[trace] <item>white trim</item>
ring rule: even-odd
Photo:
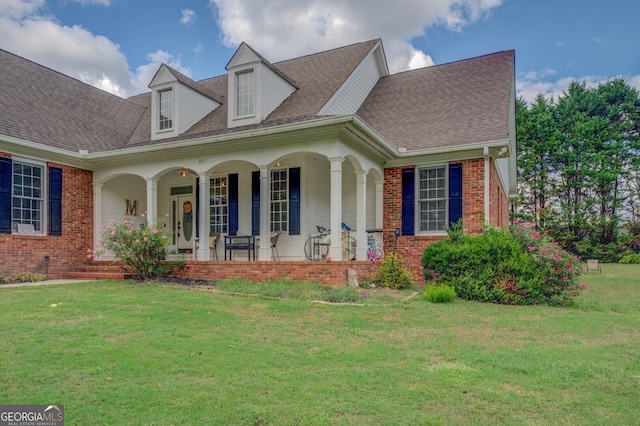
[[[419,187],[420,178],[419,173],[420,169],[432,169],[444,167],[445,191],[445,214],[444,225],[448,226],[449,208],[449,163],[439,163],[435,164],[417,166],[416,164],[414,176],[414,235],[446,235],[446,230],[430,231],[420,231],[420,209],[419,207],[420,199],[418,195],[420,190]]]
[[[489,147],[485,147],[483,151],[484,163],[484,225],[489,227],[490,221],[490,162]]]
[[[34,230],[33,236],[48,236],[48,223],[49,185],[48,176],[49,167],[45,161],[33,160],[23,157],[11,155],[11,167],[12,165],[11,175],[11,233],[15,235],[19,234],[18,230],[14,230],[13,203],[14,194],[13,169],[14,164],[17,163],[42,167],[42,173],[41,180],[42,185],[41,189],[42,191],[40,215],[41,215],[40,224],[41,228],[39,232]]]

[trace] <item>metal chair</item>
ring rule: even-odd
[[[589,273],[589,271],[594,271],[600,273],[601,273],[601,267],[599,266],[598,259],[587,259],[587,273]]]
[[[215,260],[218,260],[217,251],[217,243],[220,237],[220,233],[218,232],[214,232],[216,233],[210,233],[209,240],[209,247],[212,252],[211,257],[215,257]]]
[[[273,232],[270,237],[270,243],[272,254],[273,261],[274,260],[280,260],[279,255],[277,249],[277,244],[278,238],[282,232],[281,230],[276,230],[278,231]]]

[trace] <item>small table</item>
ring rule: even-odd
[[[229,255],[229,260],[232,260],[232,252],[238,250],[247,250],[248,260],[255,260],[255,236],[251,235],[244,235],[242,236],[225,236],[225,262],[227,259],[227,252]]]

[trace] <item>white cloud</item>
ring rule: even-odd
[[[138,68],[135,73],[130,71],[127,59],[121,51],[120,46],[103,36],[93,34],[81,26],[64,26],[53,18],[45,15],[41,11],[46,2],[42,0],[1,0],[0,5],[0,47],[50,68],[119,96],[125,97],[148,90],[148,85],[161,63],[166,63],[187,76],[191,75],[191,70],[181,65],[180,60],[165,52],[159,51],[148,55],[149,63]],[[109,5],[109,0],[75,0],[87,4],[96,4]]]
[[[391,72],[426,66],[433,64],[431,57],[425,52],[417,50],[409,41],[413,38],[423,36],[427,28],[437,25],[444,25],[452,31],[460,31],[463,27],[486,17],[492,9],[501,5],[503,0],[401,0],[373,3],[369,0],[310,0],[303,2],[296,0],[283,0],[276,2],[265,2],[261,0],[208,0],[219,25],[225,46],[236,47],[244,40],[271,61],[277,61],[378,37],[382,38]]]
[[[181,12],[182,15],[180,21],[181,24],[188,24],[192,22],[195,18],[196,17],[196,13],[192,10],[188,9],[183,9]]]
[[[67,0],[69,1],[76,2],[81,4],[85,6],[88,5],[101,5],[106,7],[110,6],[111,2],[111,0]]]

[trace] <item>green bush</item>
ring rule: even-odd
[[[629,254],[625,255],[620,259],[619,263],[624,264],[640,264],[640,254],[636,253],[637,254]]]
[[[423,295],[426,300],[432,303],[449,303],[453,301],[456,297],[456,293],[454,288],[448,285],[428,285]]]
[[[4,277],[4,282],[17,283],[38,282],[46,280],[46,275],[38,273],[20,272],[22,273],[17,273],[9,275],[8,277]]]
[[[414,283],[414,278],[410,271],[406,268],[405,263],[401,256],[394,254],[384,258],[376,276],[371,281],[377,286],[395,289],[402,289],[411,288]]]
[[[551,242],[546,235],[541,235],[528,225],[524,226],[516,225],[510,232],[499,229],[488,229],[482,234],[475,236],[462,236],[456,240],[446,239],[430,245],[423,253],[422,264],[425,269],[425,278],[439,284],[447,284],[454,288],[458,297],[469,300],[507,304],[537,304],[566,305],[572,302],[572,298],[582,292],[577,280],[581,270],[580,261],[559,248],[557,243]]]

